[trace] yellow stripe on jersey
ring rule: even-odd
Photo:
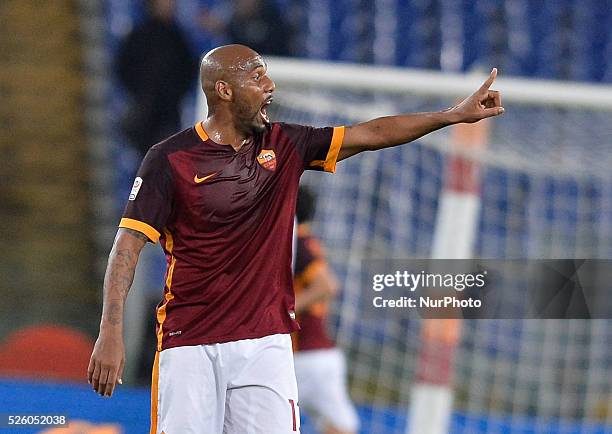
[[[202,141],[204,141],[208,140],[209,137],[205,131],[203,127],[203,126],[202,122],[198,122],[195,126],[196,131]]]
[[[150,434],[157,434],[158,416],[157,418],[158,410],[158,402],[159,368],[159,352],[156,352],[154,362],[152,373],[151,398],[151,423]]]
[[[119,224],[119,228],[126,228],[134,230],[142,233],[148,237],[151,242],[156,243],[159,239],[161,234],[154,228],[146,223],[142,222],[138,220],[127,218],[122,218]]]
[[[173,238],[171,234],[168,230],[164,230],[166,240],[165,249],[171,256],[171,262],[167,272],[166,282],[166,286],[168,290],[164,296],[165,300],[162,306],[157,309],[157,319],[159,326],[157,337],[158,342],[157,347],[158,351],[162,351],[163,328],[163,324],[166,318],[166,311],[168,303],[174,298],[174,296],[171,291],[173,273],[177,259],[172,255],[173,245]]]
[[[334,127],[333,132],[331,143],[329,150],[327,154],[325,162],[323,167],[326,172],[335,173],[336,169],[336,164],[339,152],[343,142],[345,130],[344,125],[339,127]]]

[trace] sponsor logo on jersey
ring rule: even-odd
[[[141,177],[136,177],[133,184],[129,197],[129,201],[134,201],[142,185],[143,181]]]
[[[266,169],[271,171],[275,171],[276,167],[276,157],[274,151],[270,150],[262,149],[257,158],[259,164]]]

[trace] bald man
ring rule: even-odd
[[[150,148],[135,179],[110,255],[104,282],[103,308],[99,334],[88,369],[88,380],[98,394],[111,397],[116,384],[121,382],[125,356],[122,334],[124,303],[130,287],[140,252],[146,242],[160,242],[168,260],[163,297],[157,308],[157,350],[153,372],[151,433],[241,433],[281,434],[299,432],[299,412],[290,336],[296,329],[291,267],[292,234],[299,179],[305,169],[334,172],[337,162],[364,151],[375,150],[407,143],[443,127],[460,122],[473,122],[503,113],[499,93],[489,89],[496,76],[496,69],[476,92],[455,107],[439,112],[390,116],[347,127],[342,126],[322,128],[271,122],[267,112],[275,90],[262,56],[244,45],[227,45],[206,53],[201,64],[202,86],[208,100],[208,118]]]

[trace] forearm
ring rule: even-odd
[[[459,120],[450,110],[445,111],[398,115],[378,118],[346,128],[344,143],[340,151],[339,160],[363,151],[378,150],[410,142],[439,129],[458,122]]]
[[[399,115],[380,118],[370,121],[371,125],[368,126],[372,134],[378,136],[379,140],[375,142],[374,148],[377,149],[394,146],[410,142],[439,129],[455,123],[451,114],[447,111],[435,112],[411,114]]]
[[[453,124],[463,122],[472,123],[487,118],[502,114],[505,110],[501,105],[501,96],[498,91],[490,90],[491,85],[497,76],[497,69],[493,68],[488,78],[478,90],[455,106],[446,110],[437,112],[410,114],[385,117],[376,119],[346,128],[341,148],[338,155],[338,161],[367,150],[376,150],[390,147],[410,142],[439,129]]]
[[[121,229],[118,233],[110,254],[104,280],[102,317],[100,327],[100,333],[107,333],[122,333],[123,321],[124,304],[133,281],[134,275],[140,252],[146,241],[146,237],[138,232],[127,229]]]

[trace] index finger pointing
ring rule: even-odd
[[[493,68],[489,76],[486,81],[482,84],[481,89],[481,90],[485,90],[490,88],[490,87],[494,81],[497,75],[497,68]]]

